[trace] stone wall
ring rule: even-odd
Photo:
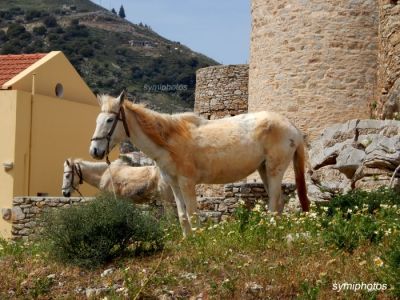
[[[17,197],[13,199],[13,208],[7,209],[3,209],[3,219],[12,222],[12,239],[25,238],[33,234],[38,225],[38,216],[42,215],[43,210],[50,208],[68,207],[74,204],[82,203],[93,199],[94,198],[73,197],[69,198],[59,197],[49,198],[51,197]]]
[[[356,118],[367,118],[369,114],[368,103],[373,100],[376,87],[378,46],[378,0],[308,0],[269,1],[261,0],[252,0],[252,27],[249,78],[249,111],[272,110],[284,114],[313,139],[328,125]]]
[[[400,78],[400,3],[396,3],[399,1],[385,0],[379,0],[379,45],[378,68],[378,86],[376,102],[374,101],[371,106],[373,110],[374,115],[379,118],[391,118],[396,117],[396,113],[400,112]]]
[[[233,184],[224,185],[224,196],[220,197],[206,197],[197,199],[200,212],[200,217],[202,221],[210,220],[216,222],[224,220],[230,217],[238,206],[240,200],[244,201],[245,206],[250,209],[254,207],[258,200],[268,204],[268,195],[262,183],[235,183]],[[294,198],[294,193],[296,189],[295,184],[282,184],[283,198],[287,201],[292,198]]]
[[[37,228],[44,225],[38,222],[38,217],[42,214],[45,209],[68,207],[74,204],[78,204],[93,200],[95,198],[88,198],[74,197],[68,198],[58,197],[16,197],[13,201],[13,207],[2,210],[3,219],[12,223],[12,239],[25,239],[37,232]],[[203,222],[208,221],[218,222],[230,217],[239,204],[239,200],[243,200],[248,209],[254,207],[256,201],[261,200],[268,204],[268,196],[265,191],[264,186],[260,183],[235,183],[224,186],[224,191],[222,197],[208,197],[198,198],[198,205],[200,217]],[[294,197],[295,185],[291,184],[282,184],[283,196],[286,200]]]
[[[196,86],[194,111],[200,115],[207,119],[215,119],[247,113],[248,93],[248,65],[225,65],[221,66],[215,66],[199,69],[196,74]],[[223,196],[224,192],[224,186],[219,184],[202,184],[196,186],[196,195],[199,197],[208,197]]]
[[[247,112],[248,94],[248,65],[227,65],[225,66],[215,66],[199,69],[196,74],[196,86],[194,111],[207,119],[217,119],[227,116],[231,116]]]

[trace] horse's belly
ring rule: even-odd
[[[203,164],[197,167],[200,174],[198,183],[230,183],[245,178],[256,170],[265,159],[265,158],[261,151],[257,151],[257,148],[252,151],[249,147],[245,154],[240,151],[233,151],[224,155],[203,154]]]

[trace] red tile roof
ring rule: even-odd
[[[37,54],[32,54],[10,55],[0,55],[0,87],[5,83],[30,66],[48,54],[42,53]]]

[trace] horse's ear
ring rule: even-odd
[[[125,99],[126,93],[126,89],[123,89],[121,93],[118,98],[118,101],[120,105],[122,105]]]
[[[70,163],[68,159],[65,161],[68,167],[69,165],[70,167]]]
[[[96,98],[97,98],[98,103],[101,108],[102,105],[102,99],[103,99],[100,94],[97,94]]]

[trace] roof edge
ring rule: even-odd
[[[50,60],[54,57],[63,52],[59,51],[51,51],[43,57],[18,74],[3,84],[1,88],[4,89],[8,89],[12,88],[12,85],[26,76],[33,72],[36,68]]]

